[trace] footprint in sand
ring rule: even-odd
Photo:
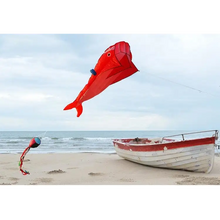
[[[16,181],[20,180],[18,179],[20,178],[10,177],[9,180]]]
[[[4,182],[0,184],[1,185],[13,185],[10,183],[4,183]]]
[[[122,182],[132,183],[135,182],[133,179],[129,179],[123,178],[119,180]]]
[[[47,172],[47,174],[52,174],[65,173],[65,171],[58,169],[60,170],[55,170]]]
[[[181,181],[177,182],[178,185],[220,185],[220,179],[215,177],[188,177],[186,178]]]
[[[78,169],[78,167],[72,167],[70,168],[66,168],[69,169]]]
[[[11,177],[10,177],[5,181],[15,181],[11,183],[4,183],[4,182],[1,184],[0,185],[14,185],[18,183],[19,178]],[[0,179],[3,179],[5,177],[1,176],[0,175]]]
[[[88,173],[88,175],[93,176],[100,176],[105,174],[101,173],[95,173],[92,172]]]
[[[189,177],[189,175],[183,174],[178,174],[180,175],[176,175],[173,177],[180,178],[184,178]]]
[[[11,167],[7,168],[4,169],[8,170],[19,170],[19,168],[14,168]]]
[[[17,180],[16,182],[10,183],[4,183],[4,182],[0,184],[1,185],[14,185],[18,183]]]
[[[37,183],[39,181],[43,183],[48,183],[52,182],[53,179],[51,178],[39,178],[38,180],[37,178]]]

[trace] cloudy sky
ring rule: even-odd
[[[0,34],[0,130],[108,130],[160,130],[167,129],[190,130],[219,129],[220,121],[219,113],[220,107],[220,64],[219,60],[220,48],[220,35],[184,34],[73,34]],[[99,58],[106,48],[121,40],[127,41],[130,45],[134,63],[140,71],[133,75],[109,87],[99,95],[83,103],[84,110],[82,115],[77,119],[75,109],[68,111],[63,111],[64,107],[75,99],[88,80],[91,74],[89,70],[94,68]]]

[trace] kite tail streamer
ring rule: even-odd
[[[24,160],[25,157],[28,152],[29,152],[30,148],[34,148],[38,147],[41,143],[41,142],[40,138],[36,137],[34,138],[32,138],[30,142],[28,147],[25,149],[20,158],[19,165],[21,173],[24,175],[30,174],[27,170],[23,170],[22,167]]]
[[[20,159],[19,163],[20,169],[20,170],[24,176],[25,175],[30,174],[27,170],[23,170],[22,167],[24,159],[24,158],[29,151],[30,150],[30,146],[28,146],[24,151],[21,156]]]

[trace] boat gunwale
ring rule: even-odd
[[[212,137],[199,138],[197,139],[172,141],[167,143],[162,143],[144,144],[136,144],[125,142],[119,141],[122,140],[131,140],[129,139],[117,139],[113,140],[114,145],[114,147],[116,143],[119,149],[137,151],[157,151],[173,149],[180,148],[191,147],[200,145],[204,145],[211,144],[215,145],[215,138],[214,136]]]

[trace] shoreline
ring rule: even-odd
[[[210,174],[189,172],[180,170],[175,170],[156,168],[138,164],[126,160],[120,157],[115,153],[91,153],[87,152],[81,153],[74,153],[39,153],[27,154],[22,168],[29,171],[30,175],[23,176],[19,169],[18,163],[20,158],[20,154],[0,154],[0,185],[220,185],[220,157],[216,154],[214,160],[214,166]]]

